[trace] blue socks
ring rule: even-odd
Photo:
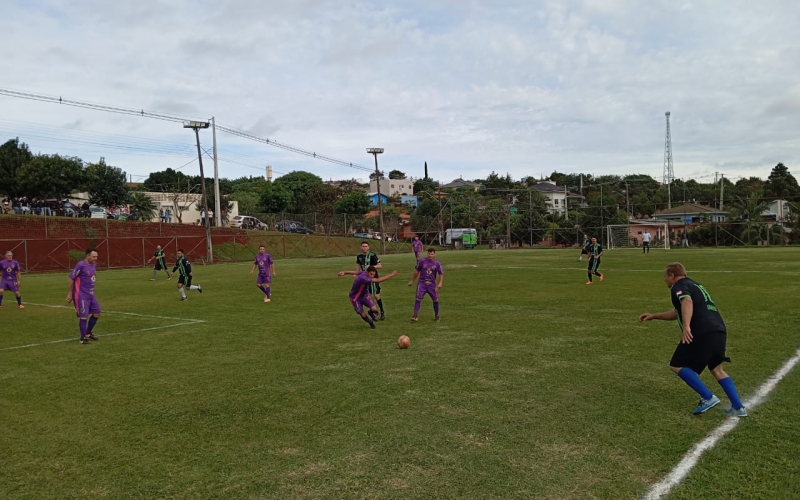
[[[744,407],[738,395],[738,393],[732,380],[731,377],[727,377],[718,381],[721,386],[731,402],[732,408],[735,409],[739,409]]]
[[[703,383],[696,372],[689,368],[684,367],[676,374],[683,380],[704,399],[709,399],[714,395]]]

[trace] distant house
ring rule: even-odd
[[[761,214],[767,221],[783,222],[787,220],[791,212],[791,204],[785,200],[771,200],[769,207]]]
[[[368,195],[370,202],[371,205],[378,205],[378,196],[377,192],[369,192]],[[381,203],[383,204],[387,204],[388,202],[388,197],[385,193],[381,193]]]
[[[402,195],[413,195],[414,179],[381,179],[380,184],[380,188],[381,194],[385,194],[389,196]],[[375,180],[371,180],[369,187],[370,193],[378,191],[378,185]]]
[[[414,196],[405,195],[401,195],[401,203],[404,205],[408,205],[414,207],[418,206],[418,197]]]
[[[725,222],[727,218],[728,212],[719,210],[707,205],[702,205],[691,203],[685,203],[685,204],[671,208],[657,211],[654,216],[656,220],[667,221],[679,221],[690,224],[704,222]]]
[[[557,186],[555,181],[548,181],[541,181],[531,186],[546,198],[546,208],[551,213],[565,213],[568,209],[568,200],[574,200],[583,201],[583,196],[571,193],[563,186]]]
[[[480,184],[464,180],[462,176],[462,178],[456,179],[449,183],[441,186],[442,189],[453,189],[468,188],[477,191],[481,188]]]

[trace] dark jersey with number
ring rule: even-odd
[[[591,258],[596,258],[599,254],[603,252],[603,248],[601,244],[599,243],[593,243],[595,244],[590,243],[586,248]]]
[[[359,271],[366,272],[367,268],[371,266],[375,266],[380,264],[380,260],[376,254],[371,252],[365,253],[367,254],[362,253],[357,256],[357,264],[359,267]],[[376,271],[375,279],[379,277],[379,275]]]
[[[672,303],[677,312],[679,325],[683,328],[683,321],[680,301],[690,299],[693,303],[693,312],[690,325],[693,335],[717,332],[726,332],[726,326],[719,312],[710,295],[703,286],[688,278],[683,278],[674,284],[670,291]]]
[[[184,256],[177,259],[173,272],[178,271],[181,276],[188,277],[192,271],[192,267],[187,258]]]
[[[161,264],[166,268],[165,260],[164,257],[164,253],[163,249],[161,250],[156,250],[154,254],[154,256],[157,260]]]

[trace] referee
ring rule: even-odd
[[[158,271],[163,270],[165,271],[168,277],[168,281],[172,277],[169,271],[165,260],[164,253],[161,246],[157,244],[156,250],[153,257],[148,260],[148,264],[154,260],[152,259],[156,259],[156,263],[153,270],[153,274],[150,281],[155,281]]]
[[[699,415],[720,403],[720,399],[716,396],[704,385],[699,376],[707,366],[730,400],[732,408],[726,412],[731,416],[742,417],[747,416],[747,412],[739,397],[731,377],[723,370],[722,363],[731,359],[726,356],[726,326],[717,308],[710,295],[704,287],[686,276],[687,272],[683,265],[676,262],[666,266],[664,280],[670,290],[670,294],[674,310],[657,314],[644,313],[639,316],[639,322],[654,320],[677,320],[682,330],[682,338],[675,351],[670,362],[670,368],[675,373],[700,395],[701,399],[692,414]]]

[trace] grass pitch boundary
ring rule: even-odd
[[[479,264],[443,264],[444,269],[504,269],[554,270],[575,271],[586,271],[586,267],[564,267],[542,266],[499,266]],[[693,274],[697,273],[720,274],[770,274],[793,275],[800,275],[800,272],[790,271],[774,270],[713,270],[687,269],[687,272]],[[602,268],[603,272],[631,272],[654,273],[663,273],[663,269],[630,269]]]
[[[704,453],[715,446],[722,438],[736,428],[740,424],[742,418],[730,417],[712,431],[704,438],[693,446],[673,469],[659,482],[651,486],[646,495],[641,500],[660,500],[670,493],[672,489],[683,481],[697,464]],[[752,411],[761,404],[778,384],[800,361],[800,349],[798,349],[793,357],[789,359],[770,377],[763,383],[749,399],[743,402],[748,411]]]
[[[147,328],[137,329],[119,332],[108,333],[101,335],[97,335],[99,338],[112,336],[151,331],[182,326],[201,324],[207,322],[204,320],[172,317],[128,312],[114,311],[103,311],[103,314],[117,314],[137,317],[161,319],[172,320],[176,320],[181,322],[170,324]],[[0,351],[13,350],[59,343],[78,340],[74,336],[73,337],[51,341],[1,348]],[[24,302],[25,305],[64,309],[73,309],[73,307],[62,305],[42,304],[36,303]]]

